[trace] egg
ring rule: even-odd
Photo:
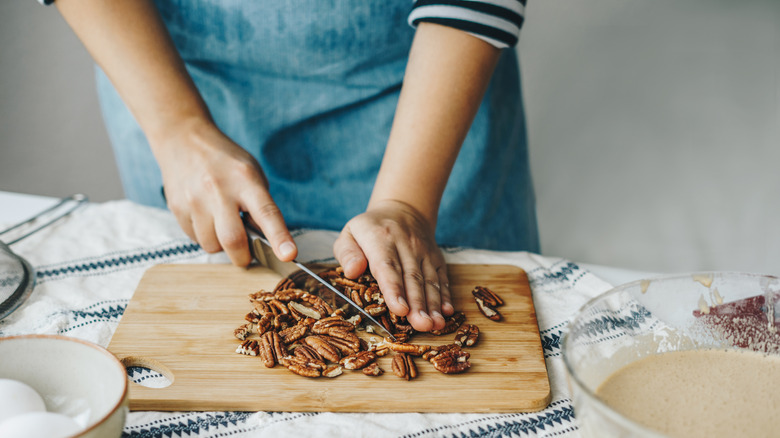
[[[70,437],[82,431],[82,429],[76,422],[69,417],[62,414],[47,412],[31,412],[8,419],[0,424],[0,437],[7,438],[63,438]]]
[[[44,402],[40,395],[32,388],[28,385],[19,381],[10,379],[0,379],[0,424],[9,419],[18,415],[33,412],[44,412],[46,409]]]

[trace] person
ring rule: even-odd
[[[265,234],[279,259],[289,262],[298,252],[289,228],[341,229],[333,253],[348,277],[355,278],[369,267],[382,289],[388,308],[421,331],[441,328],[453,309],[445,261],[439,244],[502,250],[539,250],[539,246],[516,53],[505,48],[515,45],[523,19],[524,0],[440,0],[293,0],[272,2],[233,0],[56,0],[57,8],[96,62],[99,98],[127,198],[141,203],[171,209],[183,230],[207,252],[225,251],[235,265],[246,266],[251,260],[240,214],[246,212]]]

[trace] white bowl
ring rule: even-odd
[[[0,338],[0,378],[13,379],[27,384],[37,391],[45,401],[47,411],[68,415],[85,429],[75,437],[120,437],[128,410],[128,380],[125,368],[114,355],[98,345],[78,339],[52,335],[29,335]]]

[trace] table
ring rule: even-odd
[[[132,412],[128,417],[123,436],[134,437],[313,436],[398,436],[409,437],[452,436],[579,436],[566,382],[560,347],[560,338],[568,321],[584,302],[620,283],[653,276],[649,273],[604,266],[579,264],[569,260],[524,252],[501,252],[449,247],[444,253],[448,263],[491,263],[517,265],[527,271],[533,292],[540,332],[552,390],[552,401],[546,409],[536,413],[486,414],[361,414],[242,412]],[[182,232],[169,212],[119,200],[102,203],[90,203],[53,225],[15,244],[12,248],[30,261],[37,271],[37,286],[29,301],[0,323],[0,336],[27,334],[58,334],[77,337],[106,347],[139,280],[148,267],[161,263],[229,263],[225,254],[207,255]],[[56,199],[0,191],[0,228],[29,217],[40,209],[55,203]],[[303,261],[332,259],[331,244],[338,233],[318,230],[297,230],[294,234]],[[151,371],[134,369],[130,374],[135,382],[158,379]]]

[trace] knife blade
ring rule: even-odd
[[[262,265],[274,271],[283,277],[288,277],[293,273],[301,270],[316,281],[325,286],[327,291],[333,293],[335,300],[346,303],[354,310],[360,313],[364,321],[372,326],[373,330],[390,339],[397,341],[395,337],[380,323],[372,316],[348,297],[328,282],[315,273],[305,265],[295,260],[291,262],[284,262],[278,259],[273,252],[270,243],[258,229],[244,217],[244,222],[247,235],[249,242],[250,251],[255,259]]]

